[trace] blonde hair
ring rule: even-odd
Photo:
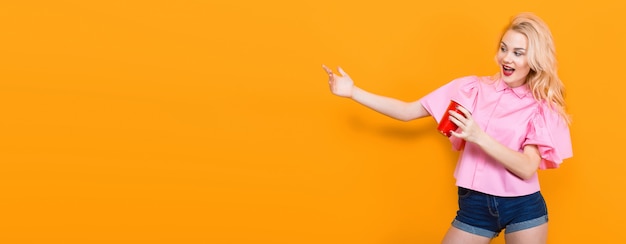
[[[569,123],[570,119],[565,110],[565,102],[564,97],[565,89],[563,84],[557,74],[557,65],[555,48],[551,32],[545,22],[537,16],[531,13],[521,13],[513,17],[509,25],[502,34],[509,30],[515,31],[524,35],[528,41],[527,55],[528,63],[531,70],[525,79],[535,99],[539,101],[547,102],[550,108],[554,109]]]

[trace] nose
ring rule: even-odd
[[[510,52],[507,52],[503,58],[503,62],[508,64],[512,63],[513,58],[512,55],[514,55]]]

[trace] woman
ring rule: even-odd
[[[545,243],[547,238],[547,226],[548,218],[546,204],[540,192],[537,170],[555,168],[565,159],[572,156],[568,116],[565,111],[564,87],[557,75],[554,44],[549,28],[541,19],[530,13],[523,13],[514,17],[502,36],[496,59],[501,71],[490,77],[469,76],[456,79],[416,101],[407,102],[374,94],[357,87],[349,76],[339,67],[340,75],[336,75],[327,67],[323,66],[329,76],[329,83],[332,93],[342,97],[348,97],[369,108],[396,119],[405,121],[432,116],[439,122],[446,115],[459,128],[451,133],[450,140],[456,150],[462,150],[454,173],[458,187],[459,209],[442,243],[488,243],[504,229],[506,243]],[[461,113],[446,110],[451,100],[458,102]]]

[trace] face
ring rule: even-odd
[[[516,31],[508,30],[502,38],[499,50],[496,59],[501,69],[501,76],[504,82],[510,87],[515,87],[523,85],[526,80],[526,76],[529,74],[530,70],[528,63],[527,53],[528,43],[526,36]]]

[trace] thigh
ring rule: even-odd
[[[476,235],[480,235],[489,238],[497,236],[505,226],[499,223],[499,217],[494,205],[494,197],[483,193],[460,187],[459,188],[459,209],[455,218],[452,224],[456,228]]]
[[[491,239],[483,236],[473,234],[459,229],[453,226],[451,226],[444,237],[442,244],[488,244]]]
[[[507,244],[545,244],[547,240],[548,222],[543,224],[535,227],[514,232],[505,234],[505,239]]]
[[[505,233],[510,233],[532,227],[538,226],[548,221],[548,216],[547,205],[540,191],[532,194],[524,196],[508,198],[498,198],[499,207],[498,208],[501,219],[501,223],[505,225],[506,231]]]

